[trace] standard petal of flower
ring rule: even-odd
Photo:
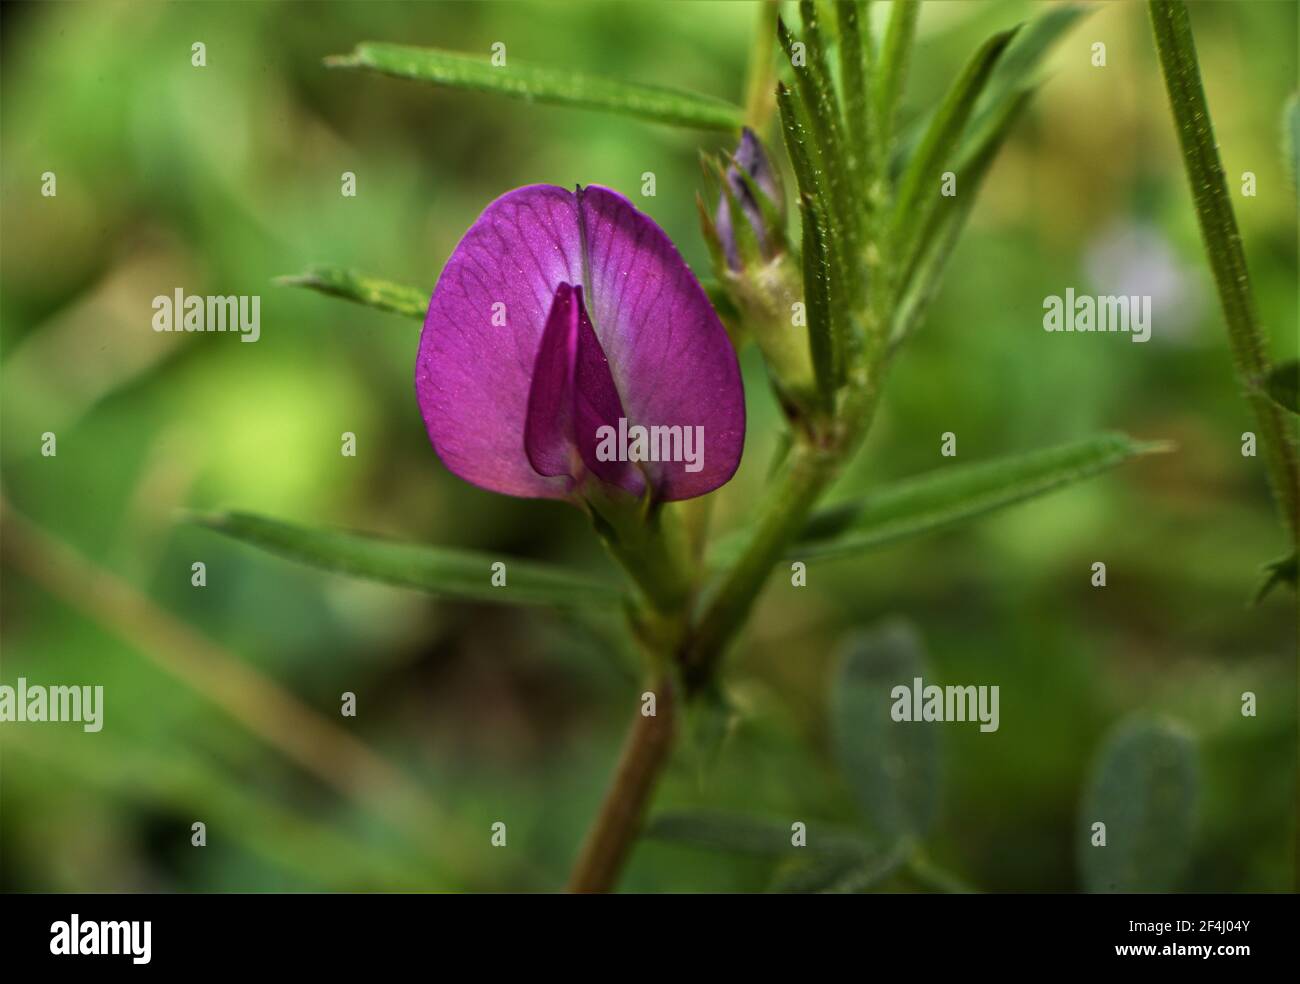
[[[460,478],[489,490],[522,497],[564,498],[571,483],[567,477],[544,477],[535,470],[526,455],[524,433],[531,378],[544,329],[559,283],[581,283],[581,249],[573,193],[557,187],[538,185],[514,190],[491,203],[462,239],[445,266],[433,294],[421,339],[416,376],[417,396],[431,441],[442,462]]]
[[[728,481],[739,464],[745,429],[744,394],[734,348],[701,287],[665,233],[621,195],[596,185],[580,191],[590,282],[585,284],[584,298],[630,424],[666,428],[689,428],[694,461],[651,462],[644,465],[661,499],[683,499],[707,493]]]
[[[617,406],[630,425],[674,431],[678,460],[638,463],[637,468],[602,468],[584,430],[577,438],[579,459],[605,481],[639,493],[648,477],[660,499],[680,499],[706,493],[727,481],[738,465],[744,434],[743,394],[734,351],[703,291],[663,231],[619,194],[597,186],[574,193],[552,186],[528,186],[493,201],[460,242],[438,280],[426,319],[417,366],[417,395],[433,447],[451,472],[484,488],[517,496],[563,498],[570,492],[574,472],[562,473],[559,437],[539,430],[531,447],[525,436],[534,371],[549,371],[546,401],[565,389],[551,362],[537,357],[560,284],[581,285],[596,345],[571,350],[588,380],[579,389],[594,421],[605,421]],[[580,301],[578,341],[583,337]],[[610,373],[610,386],[596,369]]]

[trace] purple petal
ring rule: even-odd
[[[734,348],[701,287],[666,234],[619,193],[592,185],[581,192],[591,276],[585,299],[631,426],[698,428],[704,443],[700,470],[683,461],[644,464],[659,498],[675,501],[704,494],[728,482],[740,462],[745,426],[744,394]]]
[[[421,340],[416,379],[418,399],[434,449],[452,472],[481,487],[517,496],[563,498],[570,493],[578,461],[603,480],[639,492],[647,475],[660,498],[677,499],[702,494],[728,481],[738,464],[744,433],[743,393],[734,351],[703,291],[662,230],[617,193],[595,186],[575,194],[554,186],[529,186],[509,193],[490,204],[455,249],[435,287]],[[625,415],[629,425],[699,427],[703,433],[703,462],[646,462],[638,469],[596,459],[595,431]]]
[[[543,332],[533,371],[525,423],[525,451],[534,470],[542,476],[570,476],[574,470],[573,449],[574,364],[578,338],[578,300],[569,284],[563,283],[557,289],[551,311]]]
[[[608,426],[617,431],[620,420],[625,414],[606,355],[595,332],[582,298],[582,288],[577,288],[579,315],[578,337],[574,371],[573,421],[575,439],[580,456],[587,468],[605,483],[619,486],[639,496],[645,489],[645,481],[640,472],[631,464],[618,460],[602,460],[597,452],[601,428]]]

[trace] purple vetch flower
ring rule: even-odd
[[[513,190],[490,204],[461,240],[441,273],[425,320],[416,369],[417,397],[431,442],[444,464],[462,479],[489,490],[522,497],[570,498],[591,478],[639,496],[648,493],[657,500],[678,500],[705,494],[727,482],[739,465],[745,426],[743,390],[735,352],[706,295],[666,234],[622,196],[598,185],[570,191],[555,186],[535,185]]]
[[[780,208],[784,205],[778,174],[771,165],[761,142],[749,127],[744,127],[732,164],[728,166],[725,177],[733,196],[745,218],[753,228],[761,252],[765,258],[771,258],[772,247],[771,236],[765,228],[762,212],[749,188],[739,175],[738,168],[742,168],[758,189]],[[715,217],[715,225],[729,268],[740,271],[742,264],[733,228],[733,218],[727,198],[724,194],[719,201]]]

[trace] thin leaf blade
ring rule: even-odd
[[[970,60],[947,93],[901,177],[893,218],[892,236],[899,256],[908,258],[928,215],[940,197],[938,183],[943,167],[959,144],[972,111],[994,68],[1017,31],[1013,29],[992,35]]]
[[[707,129],[738,130],[744,117],[741,108],[716,97],[663,87],[626,82],[558,68],[524,65],[509,60],[506,65],[494,66],[489,59],[434,49],[364,41],[351,54],[327,57],[325,65],[335,68],[367,70],[394,77],[449,87],[504,95],[524,100],[606,111],[671,125]]]
[[[281,556],[320,569],[413,589],[444,598],[528,605],[581,606],[618,603],[624,595],[616,585],[548,565],[474,551],[411,544],[370,535],[337,530],[313,529],[249,513],[226,512],[189,517],[193,522]],[[505,586],[493,586],[494,564],[504,564]]]
[[[887,487],[869,495],[824,509],[812,517],[792,555],[802,558],[851,555],[936,530],[1036,497],[1096,475],[1142,455],[1168,450],[1168,445],[1156,442],[1139,442],[1123,434],[1103,434],[1083,440],[975,464],[945,467]]]
[[[427,312],[432,292],[371,276],[355,270],[331,266],[315,266],[301,274],[278,277],[275,281],[276,285],[301,287],[423,322]]]

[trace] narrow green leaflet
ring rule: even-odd
[[[659,813],[647,823],[642,835],[650,839],[708,850],[764,857],[783,857],[807,853],[828,856],[855,858],[869,856],[870,844],[858,834],[813,821],[805,824],[806,847],[795,847],[791,822],[728,812],[705,810],[682,810]]]
[[[881,171],[893,145],[895,120],[900,106],[916,30],[920,0],[894,0],[881,49],[875,88],[875,120],[879,127],[876,136],[877,151],[880,155]]]
[[[741,108],[725,101],[705,95],[593,76],[565,69],[524,65],[510,60],[506,65],[494,66],[489,59],[433,49],[363,41],[351,54],[326,57],[325,65],[335,68],[371,70],[382,74],[449,87],[501,94],[525,100],[613,112],[666,124],[709,129],[735,129],[741,127],[743,116]]]
[[[958,194],[951,198],[941,198],[922,220],[922,228],[909,256],[905,258],[905,272],[900,281],[905,290],[895,318],[895,346],[917,326],[947,267],[947,261],[976,200],[984,176],[1013,125],[1035,89],[1038,67],[1051,49],[1089,9],[1080,5],[1065,4],[1052,7],[1019,30],[995,65],[966,128],[952,169],[957,177]],[[901,148],[903,160],[913,157],[916,145],[933,124],[933,117],[907,134]]]
[[[543,564],[472,551],[410,544],[365,534],[308,528],[246,513],[230,512],[192,517],[192,521],[277,554],[322,569],[418,590],[442,597],[513,604],[575,606],[618,603],[623,596],[615,582],[587,577]],[[504,586],[493,586],[493,574],[504,576]]]
[[[976,102],[997,62],[1016,33],[1014,29],[996,34],[985,42],[968,63],[945,97],[916,149],[901,178],[893,218],[893,237],[899,257],[909,257],[929,213],[941,198],[939,180],[945,164],[958,146]]]
[[[876,629],[851,635],[840,648],[830,698],[833,749],[840,769],[876,833],[893,843],[915,841],[929,832],[937,814],[941,779],[937,729],[922,725],[901,723],[892,719],[893,690],[902,684],[911,693],[913,679],[927,675],[920,640],[910,626],[900,622],[889,622]]]
[[[276,279],[276,285],[302,287],[424,322],[432,291],[398,284],[352,270],[336,267],[318,266],[298,275],[284,276]]]
[[[789,554],[801,559],[850,555],[958,523],[1038,496],[1098,474],[1141,455],[1169,450],[1166,444],[1136,441],[1122,434],[1104,434],[1076,442],[981,463],[945,467],[887,487],[865,497],[836,505],[814,514],[803,534],[802,540]]]
[[[984,96],[979,103],[970,128],[973,137],[993,123],[1005,103],[1036,84],[1039,66],[1052,48],[1079,19],[1090,12],[1089,8],[1078,4],[1062,4],[1051,7],[1039,16],[1025,24],[998,63],[987,83]]]
[[[1004,104],[997,119],[981,133],[979,140],[963,149],[954,168],[960,193],[953,197],[941,197],[930,211],[901,279],[902,291],[891,332],[890,346],[895,349],[919,326],[942,281],[949,260],[977,199],[984,178],[1004,141],[1032,95],[1032,91],[1025,91]]]
[[[869,173],[871,157],[872,110],[869,109],[867,80],[870,62],[875,60],[868,57],[871,43],[869,23],[861,23],[860,14],[867,14],[868,10],[857,0],[841,0],[836,5],[840,42],[839,47],[840,75],[844,92],[844,110],[851,158],[865,173]],[[863,187],[870,187],[869,180]]]
[[[1180,730],[1164,722],[1134,720],[1121,725],[1105,743],[1079,813],[1078,850],[1079,863],[1087,890],[1096,893],[1149,893],[1176,891],[1190,855],[1198,787],[1196,755],[1192,740]]]

